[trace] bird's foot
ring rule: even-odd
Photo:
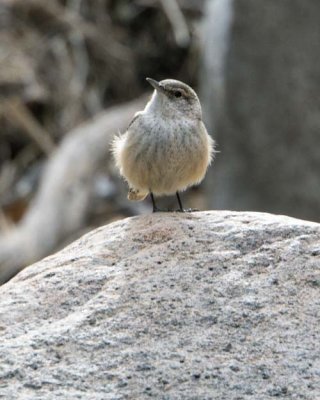
[[[172,210],[166,209],[160,209],[157,207],[153,207],[153,213],[160,212],[172,212]]]
[[[189,212],[197,212],[201,210],[193,208],[189,208],[187,209],[178,209],[174,211],[184,213]]]
[[[175,212],[194,212],[201,211],[196,208],[177,208],[179,209],[175,210]]]

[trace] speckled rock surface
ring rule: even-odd
[[[307,399],[314,400],[320,397],[320,332],[319,327],[320,293],[320,225],[286,217],[255,213],[214,212],[187,214],[160,214],[140,216],[114,223],[91,232],[60,252],[26,269],[0,289],[0,398],[7,399],[182,399]]]

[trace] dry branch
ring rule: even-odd
[[[18,125],[22,128],[22,132],[29,136],[35,143],[46,155],[50,155],[53,150],[55,149],[55,145],[49,134],[39,123],[33,116],[25,105],[21,100],[18,99],[10,100],[2,103],[5,111],[6,120],[11,121]]]
[[[165,13],[171,24],[174,34],[175,39],[178,46],[185,47],[189,45],[190,41],[190,35],[188,27],[186,21],[182,12],[176,0],[160,0]]]
[[[124,131],[128,125],[134,113],[141,108],[145,102],[145,97],[139,99],[123,105],[111,108],[93,120],[80,126],[69,133],[56,151],[52,154],[42,178],[39,191],[31,205],[29,210],[19,225],[7,235],[0,237],[0,283],[5,282],[29,264],[38,260],[52,252],[63,239],[83,226],[85,220],[92,191],[92,177],[105,158],[109,156],[110,142],[114,134],[119,131]]]

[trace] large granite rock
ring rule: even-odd
[[[316,0],[214,0],[208,1],[202,71],[200,77],[206,122],[218,144],[218,155],[210,176],[206,181],[211,193],[211,208],[266,211],[291,215],[301,218],[320,221],[320,159],[319,155],[320,137],[320,2]]]
[[[286,217],[255,213],[217,212],[187,214],[162,213],[131,218],[108,225],[91,232],[60,252],[27,268],[0,289],[0,399],[146,399],[257,399],[261,400],[274,398],[315,400],[320,394],[319,299],[320,277],[320,225]]]

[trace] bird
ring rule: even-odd
[[[116,166],[129,185],[128,200],[142,201],[150,194],[154,212],[161,211],[156,204],[154,197],[167,196],[176,194],[179,206],[178,211],[186,211],[183,207],[179,193],[194,185],[199,184],[203,179],[215,153],[214,146],[214,141],[208,133],[202,119],[202,113],[200,101],[195,91],[187,84],[174,79],[164,79],[159,82],[151,78],[145,78],[154,89],[153,94],[143,110],[136,113],[124,134],[116,136],[112,145],[112,150]]]

